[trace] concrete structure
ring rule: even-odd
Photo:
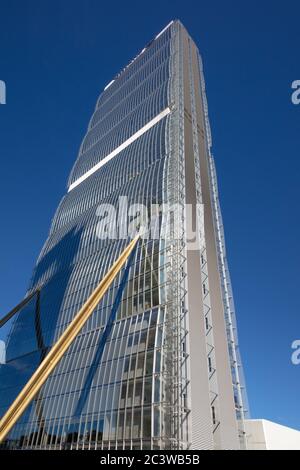
[[[263,419],[258,419],[248,420],[245,420],[245,428],[247,443],[247,450],[300,450],[300,431]]]
[[[106,218],[112,206],[116,211],[119,226],[140,219],[140,209],[130,213],[120,202],[125,196],[128,205],[144,204],[147,213],[155,204],[161,209],[154,220],[158,236],[139,241],[126,286],[120,297],[121,277],[115,281],[73,345],[44,385],[39,395],[9,434],[6,444],[9,448],[56,449],[238,449],[245,446],[243,421],[245,413],[245,393],[238,349],[233,299],[230,284],[216,178],[201,57],[195,44],[181,23],[174,20],[150,42],[104,89],[98,100],[69,179],[67,190],[60,203],[52,222],[49,236],[37,261],[28,292],[41,291],[36,302],[33,298],[18,315],[7,346],[7,364],[0,368],[0,413],[4,413],[20,389],[127,244],[128,240],[120,235],[120,229],[112,235],[115,220]],[[103,332],[116,306],[117,312],[112,330],[103,349],[102,340]],[[192,226],[195,234],[194,241],[190,242]]]

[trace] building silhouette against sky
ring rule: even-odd
[[[196,46],[180,22],[175,20],[154,38],[105,88],[98,100],[69,179],[67,189],[53,218],[49,235],[36,264],[28,292],[38,292],[17,315],[6,344],[6,362],[0,366],[0,412],[2,416],[57,339],[129,242],[129,234],[121,237],[111,217],[107,218],[111,207],[115,207],[117,222],[122,226],[132,223],[139,227],[140,211],[130,212],[133,204],[143,205],[151,215],[153,206],[159,208],[154,219],[155,235],[140,239],[126,269],[121,271],[81,332],[31,404],[8,435],[4,445],[11,448],[88,449],[238,449],[244,447],[245,392],[237,343],[234,309],[226,256],[214,165],[201,59]],[[190,240],[193,227],[196,235],[194,240]]]

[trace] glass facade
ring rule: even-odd
[[[128,243],[128,238],[100,239],[97,233],[100,216],[98,210],[100,204],[111,204],[117,208],[118,219],[127,218],[130,223],[134,217],[123,213],[118,204],[120,197],[126,196],[129,204],[160,204],[186,201],[180,174],[184,156],[183,52],[181,43],[182,25],[177,21],[172,23],[145,48],[101,93],[68,181],[68,190],[61,201],[52,222],[49,236],[42,250],[33,273],[28,293],[41,289],[17,315],[7,343],[5,364],[0,365],[0,412],[2,416],[55,342]],[[3,446],[12,448],[35,449],[139,449],[190,448],[192,440],[190,419],[192,404],[189,370],[189,323],[186,290],[186,263],[182,261],[185,248],[184,234],[180,232],[185,221],[174,220],[162,212],[157,221],[160,238],[140,240],[131,263],[128,280],[118,307],[116,319],[103,350],[101,339],[122,280],[123,270],[117,276],[95,311],[34,400],[9,434]],[[170,226],[176,236],[169,242],[162,235]],[[139,136],[138,132],[158,116],[162,116]],[[211,352],[208,357],[207,378],[213,368]],[[216,420],[214,407],[211,420]],[[208,322],[207,314],[202,321]]]

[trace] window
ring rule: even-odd
[[[155,372],[159,373],[161,370],[161,353],[158,349],[156,352],[156,359],[155,368]]]
[[[143,417],[143,438],[151,438],[151,409],[149,408],[144,408]],[[143,443],[143,448],[149,448],[151,447],[146,447],[146,443]]]
[[[118,439],[123,439],[124,425],[124,411],[123,411],[119,412],[118,430],[117,431]]]
[[[148,375],[152,375],[153,371],[153,359],[154,353],[155,352],[151,351],[147,353],[146,363],[146,367],[145,374]]]
[[[158,407],[155,407],[154,410],[154,435],[155,437],[160,435],[160,412]]]
[[[156,377],[155,378],[154,396],[154,402],[158,403],[159,401],[160,403],[160,379]]]
[[[143,375],[144,367],[145,353],[143,352],[141,353],[139,353],[138,356],[137,364],[136,377],[139,377]]]
[[[149,331],[148,345],[148,349],[154,348],[155,343],[155,339],[156,329],[154,328],[150,328]]]
[[[133,382],[130,382],[128,386],[128,390],[126,404],[127,407],[132,407],[133,403]]]
[[[139,351],[141,351],[145,349],[146,345],[147,331],[142,331],[141,334],[139,347]]]
[[[152,378],[148,379],[145,379],[144,388],[144,404],[150,404],[152,401]]]
[[[131,361],[130,368],[129,378],[133,378],[134,376],[136,364],[136,355],[135,355],[131,357]]]
[[[141,430],[141,410],[139,409],[135,409],[134,412],[133,424],[132,431],[132,438],[140,438]]]
[[[121,391],[121,396],[120,403],[120,407],[123,408],[125,407],[125,403],[127,388],[127,382],[125,382],[122,384]]]
[[[159,292],[158,288],[156,288],[152,290],[152,305],[155,306],[159,305]]]
[[[111,420],[110,433],[109,438],[112,440],[116,439],[117,421],[117,413],[112,413],[110,422]]]
[[[135,391],[134,406],[141,406],[142,402],[142,380],[136,380],[135,387]]]
[[[132,410],[130,409],[131,410],[127,410],[126,415],[126,420],[125,435],[125,439],[129,439],[131,438],[131,434],[132,416]]]
[[[129,369],[130,358],[128,357],[127,357],[125,359],[124,369],[123,376],[124,379],[128,377],[128,373]]]
[[[149,309],[151,306],[151,290],[149,290],[145,292],[145,309]]]

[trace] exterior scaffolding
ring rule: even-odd
[[[167,302],[165,328],[164,355],[164,364],[163,368],[166,403],[166,417],[165,422],[167,423],[165,440],[166,448],[175,449],[188,449],[190,445],[188,431],[188,419],[190,411],[187,400],[189,380],[187,374],[187,367],[188,355],[186,348],[188,332],[187,325],[187,312],[185,299],[186,295],[186,252],[185,229],[185,211],[184,204],[185,182],[184,145],[184,126],[183,117],[184,113],[182,69],[182,53],[178,25],[173,25],[174,35],[173,42],[172,81],[170,87],[171,99],[174,104],[172,117],[170,125],[170,136],[169,143],[171,155],[167,170],[167,185],[165,189],[167,200],[171,209],[164,217],[162,225],[162,233],[167,253]]]

